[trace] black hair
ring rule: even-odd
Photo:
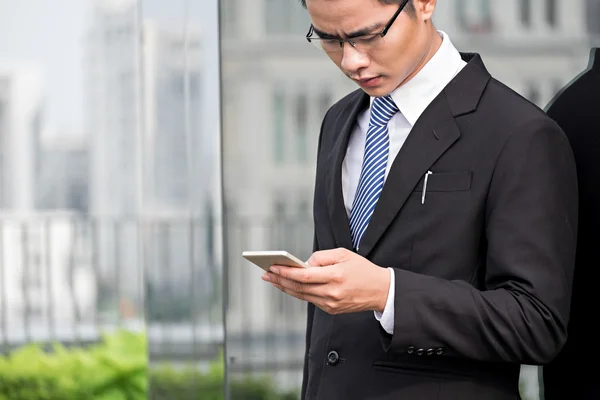
[[[405,12],[412,18],[416,17],[416,10],[414,5],[413,0],[409,0],[404,9]],[[399,4],[404,0],[377,0],[384,4]],[[305,8],[306,8],[306,0],[300,0],[301,5]]]

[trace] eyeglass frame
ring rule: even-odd
[[[314,33],[314,27],[312,23],[307,34],[306,33],[306,38],[309,43],[312,43],[312,40],[334,40],[339,42],[340,48],[344,48],[343,47],[344,42],[348,42],[353,48],[356,48],[356,42],[353,42],[353,39],[357,39],[363,36],[368,36],[373,35],[373,37],[379,36],[384,38],[397,18],[404,9],[410,0],[403,0],[397,11],[395,13],[385,26],[381,32],[368,35],[363,35],[353,38],[344,39],[340,38],[330,38],[324,39],[319,37],[317,38],[310,36]]]

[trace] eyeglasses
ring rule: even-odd
[[[312,23],[306,37],[307,41],[319,49],[329,53],[338,53],[343,51],[343,46],[345,42],[349,43],[354,48],[361,52],[366,53],[375,48],[382,42],[394,22],[405,7],[409,0],[403,0],[400,6],[381,32],[372,34],[364,35],[346,39],[336,38],[322,38],[318,36],[312,37],[315,33]]]

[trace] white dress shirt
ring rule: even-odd
[[[385,175],[386,180],[391,166],[415,123],[429,105],[445,87],[462,69],[466,64],[444,31],[438,31],[442,38],[441,46],[431,59],[413,78],[396,89],[391,93],[391,97],[400,111],[392,117],[388,125],[390,143],[388,159]],[[370,109],[360,114],[357,119],[357,124],[351,135],[342,168],[342,185],[344,201],[348,216],[350,216],[351,207],[357,188],[361,170],[367,131],[369,126],[370,114]],[[383,313],[375,312],[375,316],[387,333],[393,334],[394,321],[395,276],[393,268],[388,268],[391,278],[386,305]],[[371,105],[375,98],[371,97]]]

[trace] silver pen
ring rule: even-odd
[[[424,177],[424,181],[422,193],[422,204],[424,204],[425,200],[427,185],[429,175],[433,174],[433,172],[428,170]]]

